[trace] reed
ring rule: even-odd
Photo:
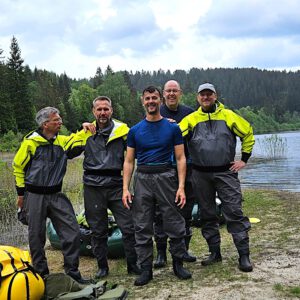
[[[265,158],[273,160],[278,159],[285,158],[287,154],[287,142],[286,138],[281,137],[276,134],[271,134],[273,135],[257,140],[260,148]]]

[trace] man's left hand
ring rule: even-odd
[[[177,203],[177,207],[178,206],[182,209],[186,203],[186,198],[185,194],[184,189],[180,188],[178,188],[176,195],[175,202]]]

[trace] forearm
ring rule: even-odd
[[[134,167],[134,161],[127,161],[125,160],[123,168],[123,191],[128,191]]]
[[[186,170],[186,159],[184,155],[178,159],[177,160],[177,165],[178,179],[179,183],[178,184],[178,188],[183,188],[183,190],[185,186]]]

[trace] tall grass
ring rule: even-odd
[[[271,136],[260,139],[258,141],[261,151],[267,159],[276,159],[285,158],[287,153],[287,139],[279,136],[276,134],[272,134]]]
[[[0,244],[14,245],[15,246],[22,245],[27,243],[27,228],[23,225],[17,220],[16,198],[17,196],[15,190],[15,183],[12,172],[11,161],[0,161],[0,229],[1,233],[0,238]]]
[[[27,227],[19,222],[17,218],[16,200],[17,196],[15,189],[15,182],[11,165],[13,154],[6,161],[0,160],[0,233],[0,245],[6,244],[7,245],[19,246],[28,244]],[[82,157],[69,161],[66,175],[64,179],[63,190],[69,198],[74,206],[75,212],[80,212],[83,208],[83,199],[82,176],[83,171],[82,168]]]

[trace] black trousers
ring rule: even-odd
[[[185,221],[185,238],[190,239],[192,235],[192,229],[191,225],[192,217],[192,212],[194,205],[196,201],[195,195],[193,191],[192,184],[191,169],[187,169],[187,172],[185,184],[186,203],[183,208],[178,210],[183,217]],[[163,220],[162,215],[159,208],[159,205],[157,205],[155,213],[154,226],[154,236],[156,244],[158,249],[166,249],[167,245],[167,235],[163,229]]]
[[[108,218],[107,209],[110,209],[122,234],[123,245],[127,259],[134,261],[136,260],[134,228],[131,211],[127,210],[123,205],[122,200],[122,186],[116,187],[101,187],[84,185],[84,202],[86,219],[92,232],[92,240],[91,238],[93,253],[97,260],[99,267],[108,267],[107,260],[108,247],[107,243],[108,237]]]
[[[243,215],[242,206],[242,195],[238,174],[231,171],[219,172],[204,172],[194,169],[192,175],[192,179],[194,191],[199,197],[200,214],[203,225],[202,228],[202,234],[210,247],[212,247],[220,245],[219,221],[216,210],[215,196],[217,192],[222,204],[222,213],[226,222],[228,232],[232,234],[233,240],[237,249],[241,253],[249,253],[249,241],[248,232],[251,227],[248,217]]]
[[[34,268],[37,272],[43,275],[48,274],[49,271],[45,254],[44,248],[46,240],[46,221],[47,217],[50,218],[59,237],[62,247],[62,251],[64,258],[64,269],[66,273],[78,274],[80,243],[80,233],[79,228],[71,202],[63,193],[58,193],[46,195],[38,194],[27,192],[24,198],[24,205],[28,220],[28,228],[29,246]]]
[[[184,240],[185,232],[185,222],[178,210],[175,202],[175,198],[178,186],[176,170],[172,169],[161,173],[147,174],[137,171],[135,175],[134,200],[133,199],[132,209],[135,227],[136,245],[136,249],[138,257],[138,263],[142,265],[152,265],[153,257],[153,228],[154,216],[156,208],[156,203],[158,203],[163,219],[163,229],[164,231],[170,239],[170,251],[173,256],[181,259],[186,251]]]

